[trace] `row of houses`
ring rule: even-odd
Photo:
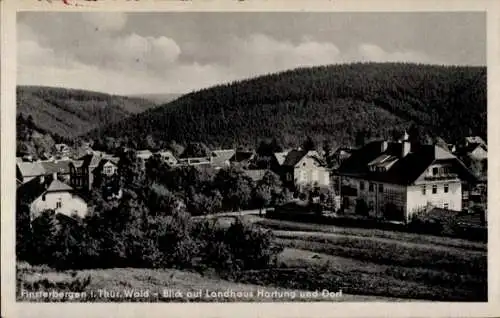
[[[308,186],[333,187],[342,198],[342,206],[345,213],[359,213],[359,201],[364,202],[366,212],[372,216],[407,220],[414,214],[430,205],[448,210],[460,211],[466,206],[464,202],[466,186],[475,182],[475,177],[459,158],[445,147],[434,145],[422,145],[409,142],[409,137],[406,133],[398,142],[378,141],[371,142],[358,149],[346,148],[339,148],[332,154],[340,165],[335,168],[328,166],[323,155],[314,150],[294,149],[273,154],[264,170],[254,164],[258,157],[254,151],[241,151],[234,149],[212,150],[207,156],[199,157],[178,158],[170,151],[160,151],[140,150],[135,152],[143,170],[147,161],[156,155],[171,167],[196,166],[220,169],[234,165],[242,167],[247,175],[255,181],[261,180],[267,170],[271,170],[280,176],[284,186],[297,190]],[[79,215],[86,213],[86,205],[80,194],[91,190],[97,175],[112,177],[118,172],[119,158],[102,152],[93,151],[77,159],[51,160],[27,162],[18,159],[17,166],[18,195],[27,197],[35,213],[49,207],[66,214],[75,213]],[[472,138],[460,151],[466,148],[476,150],[471,154],[479,156],[483,153],[477,149],[486,150],[486,144],[481,140]]]

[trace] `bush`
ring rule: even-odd
[[[262,228],[254,224],[248,224],[244,223],[238,218],[229,227],[224,228],[208,221],[198,225],[197,230],[197,238],[201,245],[200,254],[204,263],[219,270],[229,273],[240,270],[267,268],[281,251],[281,249],[273,243],[273,235],[271,231]]]

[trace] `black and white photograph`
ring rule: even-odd
[[[15,300],[24,303],[185,303],[424,302],[488,303],[488,250],[487,13],[482,11],[390,12],[109,12],[21,11],[16,16],[16,45],[15,140]]]

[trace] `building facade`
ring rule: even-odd
[[[350,213],[357,213],[397,221],[408,221],[416,213],[426,210],[429,206],[456,211],[462,211],[462,183],[476,180],[473,175],[458,158],[438,146],[428,145],[413,145],[406,141],[398,143],[383,142],[372,142],[354,153],[339,169],[338,173],[343,182],[349,184],[356,190],[349,194],[352,200],[345,212]]]

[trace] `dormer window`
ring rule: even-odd
[[[432,173],[433,175],[437,175],[438,173],[438,168],[436,167],[432,169]]]

